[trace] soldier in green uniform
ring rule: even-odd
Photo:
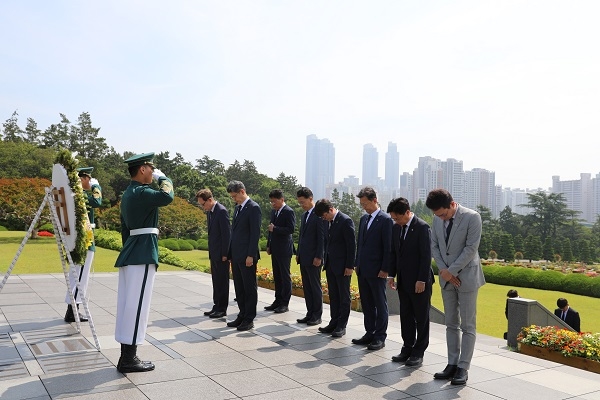
[[[152,160],[155,153],[147,153],[133,156],[126,160],[131,178],[130,184],[123,194],[120,207],[121,215],[121,230],[123,246],[115,265],[119,270],[119,275],[115,340],[121,344],[121,356],[116,367],[121,373],[150,371],[154,369],[154,363],[141,361],[136,355],[137,345],[142,343],[145,338],[155,274],[158,267],[158,209],[171,203],[174,199],[173,182],[153,166]],[[159,189],[155,190],[150,185],[154,179],[158,182]]]
[[[102,203],[102,195],[101,188],[97,180],[92,178],[91,174],[94,167],[77,168],[79,178],[86,197],[86,206],[88,213],[89,221],[93,228],[95,223],[94,208],[100,207]],[[91,266],[94,258],[95,250],[95,245],[93,241],[88,249],[85,261],[83,265],[75,265],[76,270],[75,275],[70,274],[70,285],[78,308],[82,302],[81,297],[87,294],[87,290]],[[68,290],[64,301],[68,304],[66,313],[64,318],[65,322],[75,322],[75,317]],[[80,321],[84,322],[89,320],[86,317],[79,313]],[[80,290],[76,286],[77,279],[79,282]]]

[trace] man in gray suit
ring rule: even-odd
[[[434,374],[434,379],[451,379],[451,385],[465,385],[468,378],[468,372],[473,354],[476,337],[476,306],[478,291],[485,281],[478,252],[482,229],[482,221],[478,213],[455,202],[449,192],[444,189],[435,189],[427,195],[426,206],[434,212],[432,235],[432,255],[438,267],[445,316],[448,364],[443,371]]]

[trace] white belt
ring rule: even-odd
[[[147,234],[154,234],[158,235],[159,233],[159,229],[157,228],[138,228],[140,229],[136,229],[130,230],[130,236],[140,235]]]

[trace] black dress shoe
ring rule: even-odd
[[[393,362],[398,362],[402,363],[408,361],[409,357],[410,359],[410,354],[403,354],[401,353],[396,356],[392,356],[392,358],[391,358]]]
[[[310,326],[320,325],[322,322],[322,320],[320,319],[314,319],[306,321],[306,324]]]
[[[308,317],[303,317],[305,318],[297,319],[298,324],[299,323],[307,323],[307,320],[308,322],[310,318]]]
[[[237,330],[240,331],[246,331],[251,329],[254,328],[254,325],[252,321],[244,321],[243,323],[238,326],[237,325]]]
[[[211,314],[215,311],[213,310],[209,311],[205,311],[203,314],[206,316],[210,316],[210,314]]]
[[[330,334],[335,330],[335,326],[329,325],[328,325],[324,327],[319,327],[318,330],[319,332],[324,333]]]
[[[241,325],[243,321],[243,319],[241,318],[237,318],[233,321],[231,321],[227,323],[227,326],[230,327],[237,327]]]
[[[465,385],[468,379],[468,373],[466,369],[460,367],[456,369],[456,373],[454,375],[451,380],[451,385]]]
[[[364,336],[358,339],[352,339],[352,343],[354,344],[361,345],[367,345],[371,343],[373,339],[369,336],[365,335]]]
[[[278,309],[279,305],[275,303],[272,304],[268,306],[265,306],[264,309],[268,311],[274,311],[277,307]]]
[[[346,333],[346,329],[344,328],[336,328],[331,334],[332,337],[341,337],[345,335]]]
[[[279,306],[273,310],[275,314],[276,313],[284,313],[289,311],[289,310],[288,306],[282,305],[280,306]]]
[[[221,318],[226,316],[226,313],[221,311],[215,311],[208,316],[211,318]]]
[[[448,364],[442,372],[435,373],[434,375],[434,379],[449,379],[453,378],[457,370],[457,365],[452,365]]]
[[[423,358],[421,357],[412,356],[406,361],[405,365],[411,367],[418,366],[422,365],[423,361]]]
[[[379,350],[385,347],[385,342],[381,340],[377,339],[374,339],[367,347],[367,349],[372,350]]]

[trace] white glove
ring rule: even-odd
[[[97,179],[93,178],[91,178],[90,181],[90,185],[98,185],[99,187],[99,183]]]
[[[153,174],[152,172],[152,177],[157,181],[158,181],[160,177],[165,177],[165,174],[158,169],[154,169]]]

